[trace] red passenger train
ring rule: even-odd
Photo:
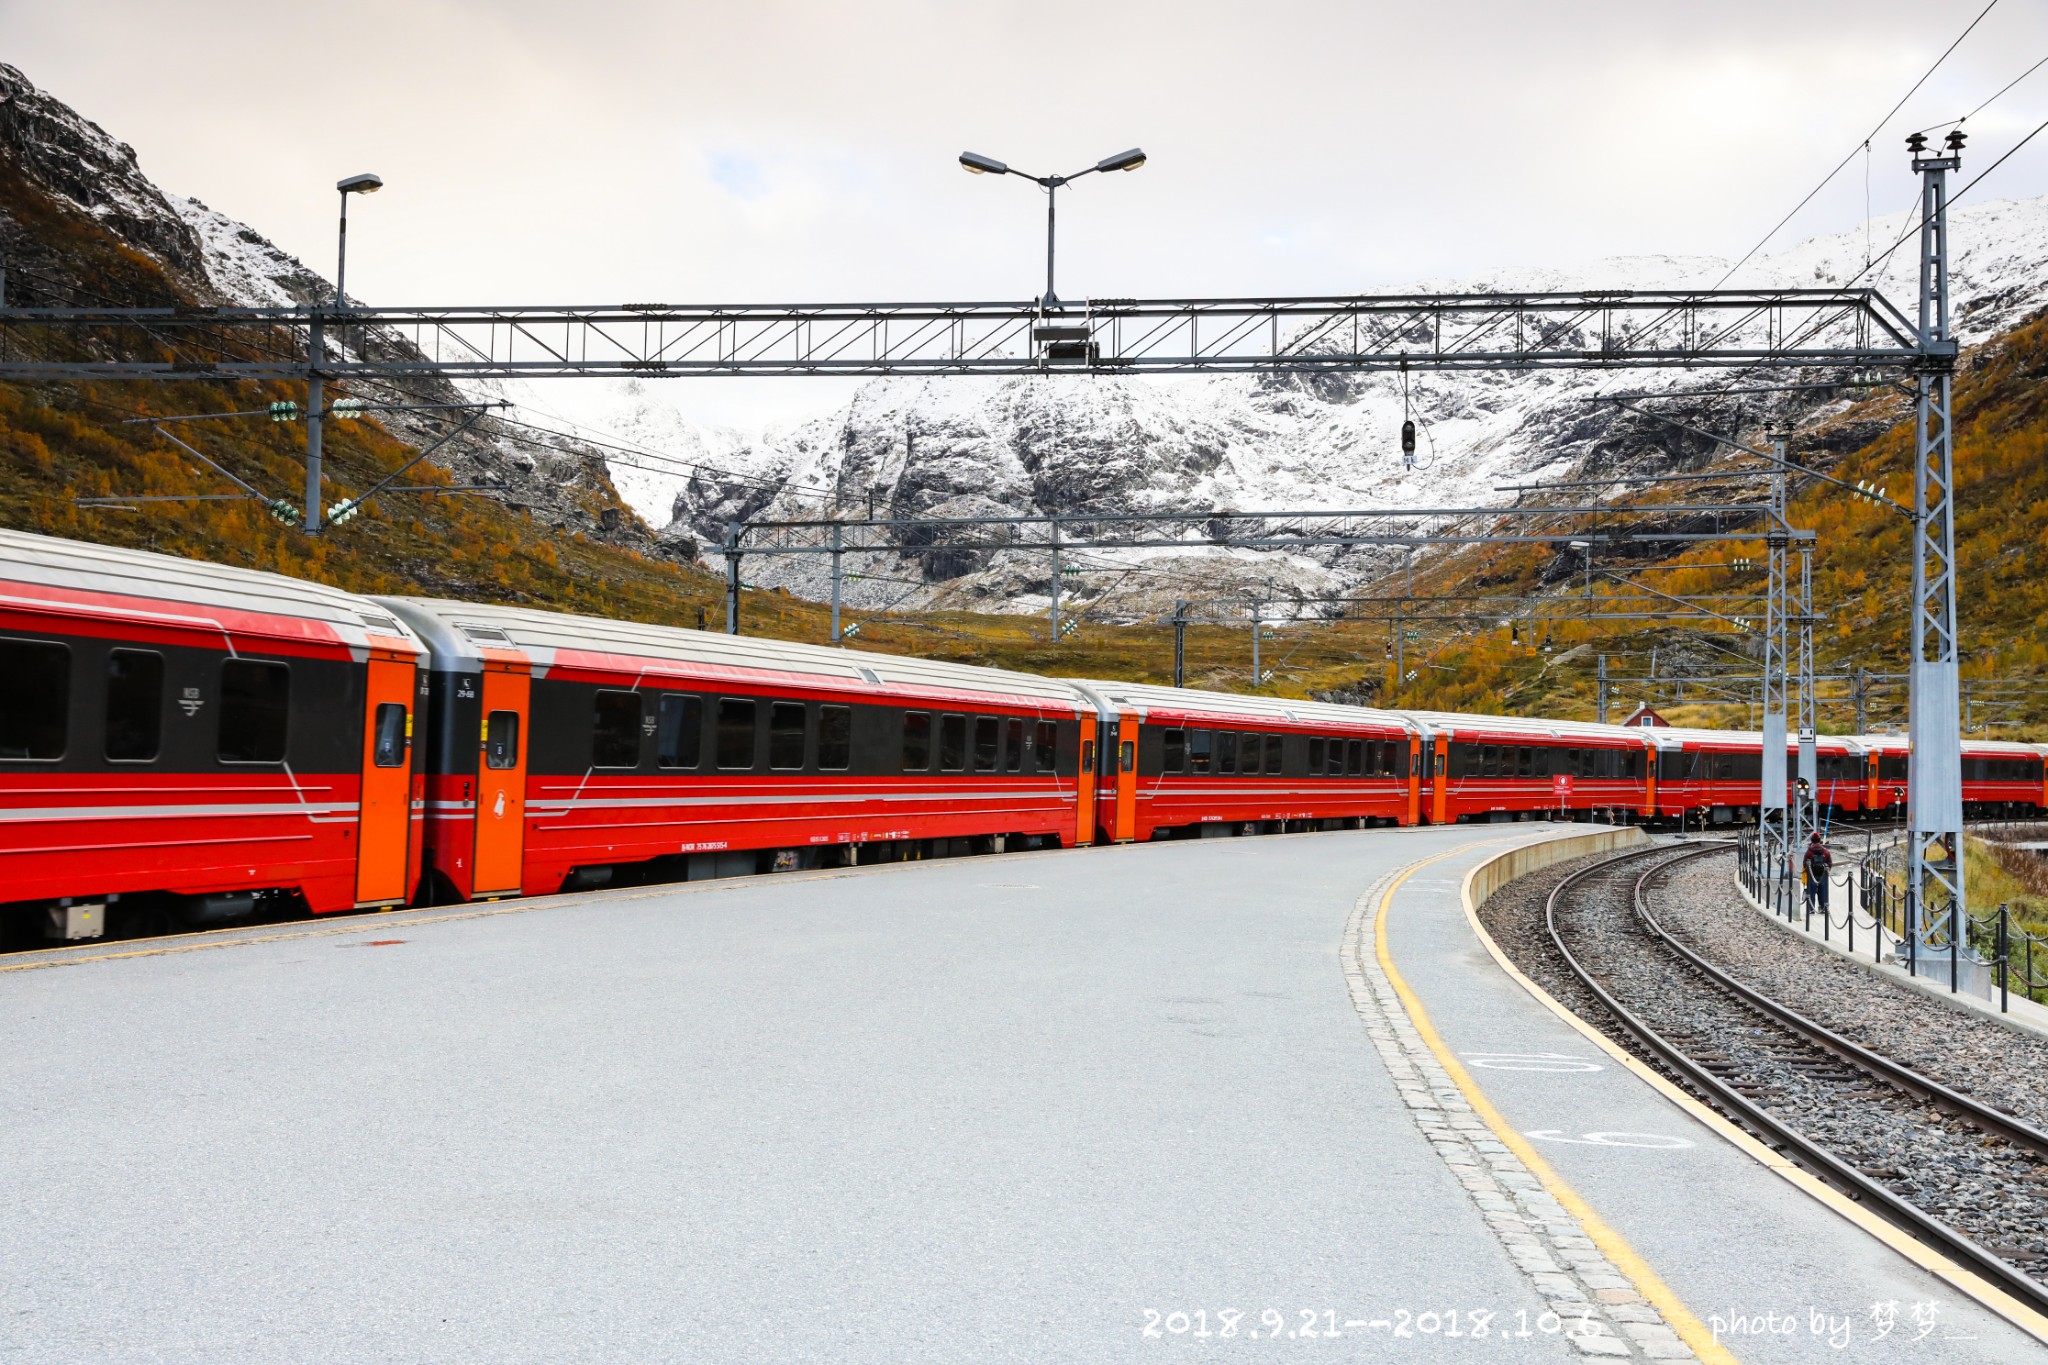
[[[288,896],[314,913],[407,904],[418,884],[417,782],[412,734],[421,644],[389,611],[361,597],[283,576],[0,530],[0,900],[60,937],[157,931],[174,923],[236,917]]]
[[[1364,708],[1098,680],[1076,680],[459,601],[361,596],[265,573],[13,532],[0,532],[0,934],[12,942],[138,934],[259,913],[317,913],[1001,850],[1372,825],[1544,819],[1727,823],[1752,817],[1763,767],[1760,735]],[[1904,739],[1823,737],[1817,747],[1816,796],[1830,820],[1898,814],[1907,790]],[[1963,747],[1963,798],[1972,815],[2048,810],[2042,746],[1969,741]]]

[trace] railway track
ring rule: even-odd
[[[1840,1035],[1740,982],[1669,934],[1656,918],[1652,889],[1672,868],[1726,848],[1716,844],[1674,852],[1668,845],[1632,851],[1572,873],[1557,884],[1545,903],[1545,926],[1557,957],[1604,1011],[1621,1042],[1808,1171],[2036,1310],[2048,1313],[2048,1133]]]

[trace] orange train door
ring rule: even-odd
[[[1135,750],[1138,738],[1139,723],[1135,715],[1127,713],[1118,718],[1114,770],[1116,778],[1112,836],[1115,842],[1132,842],[1135,836],[1135,807],[1137,783]]]
[[[1074,837],[1077,847],[1094,843],[1096,815],[1096,717],[1092,711],[1079,716],[1079,770],[1077,778],[1077,813]]]
[[[410,863],[412,765],[410,761],[411,711],[418,665],[410,658],[400,661],[374,657],[367,664],[367,691],[359,798],[356,903],[358,908],[404,902],[407,897]]]
[[[521,889],[523,850],[524,802],[528,749],[527,722],[530,680],[527,673],[492,661],[483,675],[482,720],[478,765],[472,896],[517,894]]]
[[[1409,741],[1410,758],[1407,791],[1406,814],[1404,824],[1411,826],[1419,824],[1421,808],[1421,739],[1411,734]]]
[[[1444,824],[1449,820],[1448,803],[1448,755],[1449,735],[1440,733],[1433,737],[1428,767],[1433,776],[1431,823]]]
[[[1647,818],[1654,819],[1657,813],[1658,751],[1653,743],[1646,746],[1644,757],[1645,771],[1644,802],[1641,813]]]

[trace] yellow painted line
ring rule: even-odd
[[[1576,1015],[1516,967],[1482,924],[1471,888],[1487,864],[1481,863],[1468,872],[1461,887],[1461,898],[1470,927],[1499,967],[1549,1010],[1695,1120],[1780,1177],[1925,1270],[2040,1341],[2048,1344],[2048,1320],[1998,1287],[1926,1245],[1817,1178],[1653,1069],[1599,1030]]]
[[[1699,1359],[1712,1365],[1739,1365],[1736,1359],[1620,1234],[1604,1222],[1586,1201],[1559,1176],[1523,1135],[1505,1120],[1435,1030],[1422,1003],[1395,967],[1388,946],[1385,921],[1397,890],[1415,873],[1449,853],[1410,865],[1394,878],[1381,897],[1374,923],[1376,958],[1418,1033],[1475,1112],[1499,1140],[1523,1163],[1551,1196],[1573,1216],[1589,1239],[1637,1288]]]

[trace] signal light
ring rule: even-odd
[[[1413,466],[1416,449],[1416,428],[1413,419],[1404,419],[1401,429],[1401,448],[1405,463]]]
[[[299,404],[295,401],[286,400],[269,403],[270,418],[275,422],[287,422],[299,420]]]

